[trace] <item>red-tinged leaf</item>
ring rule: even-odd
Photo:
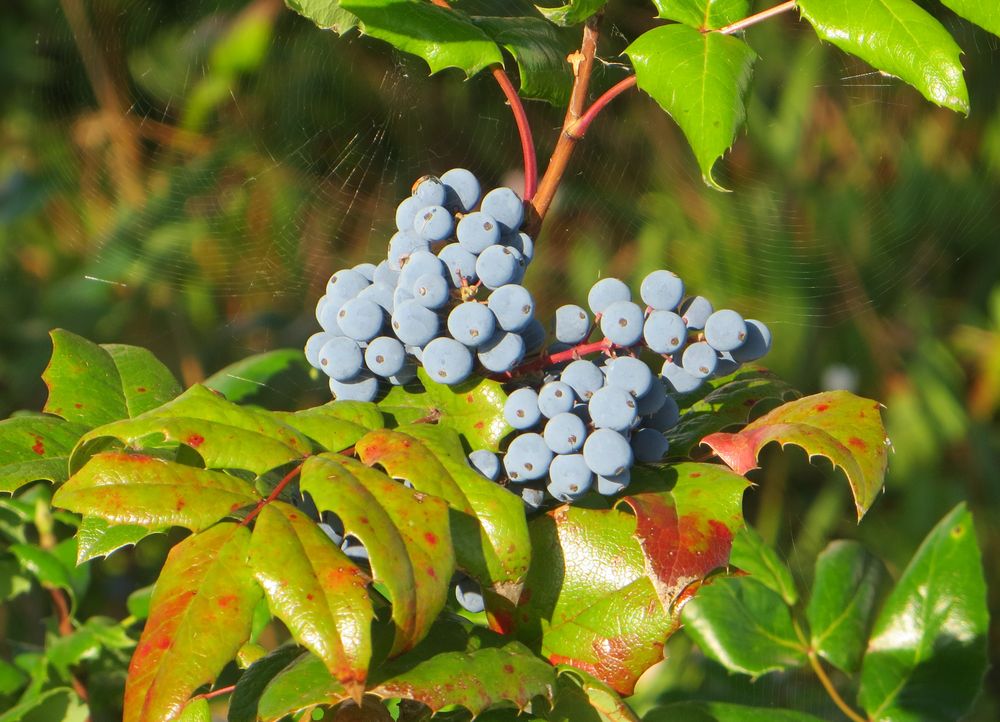
[[[256,521],[251,543],[250,562],[257,580],[263,589],[272,613],[284,623],[296,641],[319,657],[334,676],[357,698],[363,693],[371,652],[371,624],[374,613],[367,590],[367,580],[361,572],[313,521],[293,506],[275,501],[263,509]]]
[[[148,351],[141,348],[116,344],[100,346],[68,331],[57,329],[51,332],[53,355],[42,377],[50,392],[44,411],[90,428],[113,421],[138,415],[164,403],[181,392],[171,373]]]
[[[52,504],[84,515],[98,517],[114,524],[126,524],[152,527],[181,526],[196,531],[206,528],[228,514],[257,502],[260,497],[250,484],[231,475],[181,464],[145,455],[117,453],[102,453],[96,455],[55,493]]]
[[[811,458],[818,456],[826,457],[836,466],[844,470],[852,490],[859,521],[870,507],[882,486],[887,466],[888,441],[881,417],[879,403],[843,391],[830,391],[787,403],[756,420],[737,433],[715,433],[704,438],[703,442],[737,473],[744,474],[757,467],[757,457],[762,448],[773,441],[783,445],[794,444],[803,448]]]
[[[125,690],[123,722],[166,722],[177,719],[194,690],[213,680],[250,637],[253,611],[262,594],[247,563],[251,536],[248,528],[231,523],[223,523],[182,541],[171,550],[163,567],[152,598],[150,614],[130,664]]]
[[[453,520],[452,535],[459,566],[501,597],[513,602],[518,598],[528,570],[531,551],[523,505],[519,497],[481,476],[468,465],[460,440],[453,431],[433,425],[414,425],[393,431],[383,430],[371,432],[356,444],[357,455],[368,465],[381,465],[390,476],[407,480],[418,490],[444,499],[459,515]]]
[[[87,427],[52,416],[39,415],[14,417],[0,422],[0,493],[12,493],[25,484],[38,480],[45,480],[60,483],[68,477],[70,452]]]
[[[275,412],[274,417],[308,437],[321,447],[329,451],[339,452],[352,446],[370,430],[379,429],[385,426],[383,415],[376,404],[350,401],[333,401],[324,405],[292,413],[288,412]]]
[[[318,509],[335,513],[344,525],[345,533],[357,537],[367,549],[374,578],[386,586],[393,603],[393,620],[397,628],[392,651],[398,653],[411,648],[425,636],[446,602],[455,565],[448,506],[441,499],[410,489],[355,460],[341,455],[325,454],[308,459],[303,469],[300,489],[311,496]]]
[[[87,453],[86,442],[103,437],[117,438],[134,448],[142,448],[144,440],[153,446],[163,446],[162,440],[184,444],[195,450],[204,460],[206,467],[212,469],[245,469],[258,475],[310,453],[312,446],[308,439],[291,427],[280,422],[270,413],[231,403],[203,386],[194,386],[173,401],[133,419],[124,420],[101,426],[84,436],[72,462],[77,468]]]

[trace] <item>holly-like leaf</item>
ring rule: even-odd
[[[303,653],[300,647],[293,645],[285,645],[274,650],[251,664],[239,678],[229,704],[227,722],[257,722],[259,701],[266,687],[277,674]]]
[[[614,508],[604,510],[565,505],[533,520],[530,526],[533,555],[529,574],[515,620],[520,638],[540,642],[542,653],[553,663],[565,663],[584,670],[622,694],[630,694],[637,677],[661,659],[663,643],[678,625],[678,612],[706,575],[727,563],[733,535],[743,524],[740,506],[746,480],[717,465],[683,464],[659,471],[657,477],[633,482],[645,490],[622,498]]]
[[[456,10],[443,8],[420,0],[341,0],[340,6],[360,19],[362,32],[390,43],[399,50],[419,56],[427,62],[432,74],[449,67],[460,68],[469,78],[486,67],[503,62],[499,47],[491,40],[463,14]]]
[[[799,0],[798,5],[802,15],[813,27],[819,37],[860,58],[880,71],[898,77],[918,90],[932,103],[966,114],[969,110],[969,101],[960,60],[961,49],[943,26],[926,11],[910,0]]]
[[[512,602],[518,598],[527,572],[531,553],[523,504],[519,497],[480,475],[468,465],[460,440],[455,432],[438,426],[423,424],[392,430],[373,431],[356,444],[357,453],[365,464],[382,466],[391,477],[408,480],[417,490],[445,500],[454,511],[451,530],[458,565],[488,588]]]
[[[383,416],[376,404],[350,401],[331,401],[324,405],[296,412],[275,412],[274,417],[308,437],[321,447],[329,451],[340,452],[352,446],[369,431],[381,428],[385,425]]]
[[[730,560],[730,564],[744,572],[780,595],[788,606],[794,606],[798,600],[798,592],[789,569],[772,548],[768,546],[756,531],[747,525],[739,532],[734,540]]]
[[[878,601],[889,579],[883,563],[868,552],[858,542],[839,540],[830,543],[817,558],[812,593],[806,612],[811,632],[811,646],[819,655],[846,673],[854,673],[859,669]]]
[[[979,0],[941,0],[944,5],[952,9],[955,13],[995,35],[1000,36],[1000,4]]]
[[[270,382],[280,375],[292,373],[305,378],[309,368],[301,349],[278,349],[247,357],[227,366],[215,373],[203,382],[206,387],[221,394],[227,399],[235,403],[245,402],[266,390]]]
[[[450,386],[432,382],[422,367],[417,371],[423,387],[423,391],[415,391],[401,387],[394,387],[379,404],[381,410],[392,417],[397,427],[419,421],[434,422],[440,426],[454,429],[466,440],[472,449],[487,449],[498,452],[500,441],[513,429],[504,421],[503,410],[507,397],[500,383],[487,379],[481,379],[456,386]]]
[[[314,22],[320,29],[328,29],[342,35],[358,25],[358,20],[356,16],[340,7],[339,0],[285,0],[286,5],[292,10]]]
[[[878,403],[843,391],[829,391],[789,402],[750,423],[739,433],[715,433],[704,438],[703,442],[737,473],[744,474],[757,467],[757,457],[761,449],[769,443],[792,444],[802,447],[811,458],[818,456],[826,457],[836,466],[844,470],[852,491],[859,521],[870,507],[882,486],[887,466],[887,439]]]
[[[768,672],[800,666],[806,662],[806,641],[798,639],[789,609],[778,594],[750,577],[722,577],[703,587],[698,594],[684,609],[682,616],[685,630],[694,640],[706,655],[732,671],[756,677]]]
[[[653,0],[661,18],[677,21],[702,31],[721,28],[749,15],[751,5],[750,0]]]
[[[180,388],[170,372],[147,350],[137,347],[114,344],[100,346],[68,331],[57,329],[50,333],[53,345],[52,357],[42,376],[50,392],[43,411],[90,428],[116,420],[136,416],[162,404],[180,393]]]
[[[38,480],[46,480],[59,483],[68,478],[70,452],[87,427],[52,416],[18,416],[0,422],[0,493],[12,493],[25,484]]]
[[[367,581],[362,573],[313,521],[292,505],[274,501],[262,510],[256,521],[251,544],[250,563],[256,579],[263,589],[272,613],[283,622],[297,642],[318,656],[330,672],[357,698],[363,693],[371,652],[371,624],[374,614],[367,590]]]
[[[472,21],[497,43],[511,53],[518,65],[520,81],[519,94],[524,97],[544,100],[557,107],[563,107],[568,101],[573,79],[571,66],[566,59],[573,47],[552,24],[538,17],[471,17]]]
[[[557,680],[555,698],[552,711],[545,716],[551,722],[639,722],[639,719],[615,690],[584,672],[568,666],[560,666]]]
[[[246,527],[231,523],[222,523],[177,544],[169,553],[155,588],[149,617],[132,658],[125,687],[123,722],[167,722],[179,716],[193,691],[204,684],[210,683],[250,637],[253,610],[262,595],[247,564],[251,535]]]
[[[712,177],[713,166],[732,144],[745,119],[744,95],[748,86],[755,54],[742,39],[716,33],[703,33],[682,23],[657,27],[639,36],[626,50],[635,68],[638,87],[650,95],[680,126],[693,150],[706,183],[715,189],[723,190]]]
[[[954,720],[962,718],[979,692],[987,665],[987,642],[989,618],[982,562],[971,515],[961,503],[945,516],[926,537],[887,599],[875,623],[862,666],[858,699],[872,720],[917,722]]]
[[[95,516],[114,524],[127,524],[150,528],[180,526],[196,531],[204,529],[237,509],[254,504],[260,499],[251,484],[230,475],[181,464],[141,454],[102,453],[96,455],[78,472],[71,477],[53,496],[53,505],[89,516]]]
[[[643,718],[643,722],[824,722],[819,718],[794,710],[755,707],[719,702],[683,702],[656,708],[647,713]]]
[[[73,464],[77,468],[89,449],[87,442],[104,437],[117,438],[133,448],[143,448],[144,440],[155,447],[163,445],[162,440],[184,444],[198,452],[208,469],[245,469],[258,475],[308,454],[313,449],[308,439],[267,412],[233,404],[205,387],[196,384],[171,402],[133,419],[122,420],[96,428],[84,436],[74,455]]]
[[[147,536],[165,531],[168,527],[150,527],[137,524],[113,524],[105,519],[95,516],[85,516],[80,523],[75,538],[77,542],[77,565],[82,564],[92,559],[107,556],[121,548],[136,544]]]
[[[564,27],[575,25],[582,23],[601,10],[607,4],[607,0],[569,0],[564,4],[555,8],[536,6],[539,11],[551,22]]]

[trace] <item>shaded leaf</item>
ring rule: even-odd
[[[549,21],[561,26],[570,26],[582,23],[602,9],[606,4],[608,0],[568,0],[565,4],[554,8],[535,6]]]
[[[360,18],[363,33],[388,42],[399,50],[419,56],[427,62],[432,74],[449,67],[459,68],[470,77],[489,65],[503,64],[499,47],[492,41],[463,14],[455,10],[442,8],[419,0],[341,0],[340,6]]]
[[[54,688],[46,691],[37,696],[27,698],[15,706],[0,713],[0,722],[84,722],[90,718],[89,711],[86,704],[80,700],[72,690],[67,688]]]
[[[731,565],[741,570],[780,595],[788,606],[794,606],[798,600],[798,592],[789,569],[772,548],[768,546],[753,528],[745,526],[734,539],[730,560]]]
[[[251,485],[242,480],[224,473],[202,469],[140,454],[104,453],[96,455],[54,494],[52,504],[89,516],[96,516],[114,524],[126,524],[149,528],[180,526],[196,531],[205,528],[238,509],[257,503],[259,496]]]
[[[50,392],[43,411],[90,428],[113,421],[138,415],[164,403],[180,393],[180,388],[170,372],[148,351],[138,347],[115,344],[100,346],[68,331],[57,329],[50,333],[53,345],[52,357],[42,376]]]
[[[301,349],[278,349],[247,357],[225,367],[212,375],[203,382],[204,386],[223,395],[227,399],[235,403],[244,402],[265,390],[275,377],[288,372],[296,372],[304,378],[309,368]]]
[[[261,596],[261,591],[254,581],[247,560],[250,542],[249,529],[232,523],[223,523],[184,540],[172,548],[162,569],[152,599],[150,615],[132,658],[126,683],[123,722],[165,722],[177,718],[194,690],[212,681],[249,638],[254,607]]]
[[[0,602],[6,601],[30,590],[31,586],[30,579],[23,574],[21,564],[15,559],[9,558],[0,558]],[[0,694],[5,694],[1,689]]]
[[[67,591],[73,590],[69,569],[64,565],[60,559],[51,552],[31,544],[14,544],[9,547],[9,551],[17,557],[21,564],[22,568],[36,578],[43,586],[53,588],[61,588]]]
[[[626,50],[635,68],[638,87],[650,95],[680,126],[693,150],[706,184],[722,190],[712,177],[713,165],[731,146],[745,119],[744,96],[748,86],[755,54],[746,43],[737,38],[717,33],[702,33],[688,26],[677,24],[657,27],[639,36]]]
[[[561,107],[568,103],[573,77],[571,67],[566,58],[573,48],[551,23],[536,17],[471,17],[472,21],[497,43],[504,47],[514,58],[518,66],[520,81],[519,94],[523,97],[544,100],[557,107]]]
[[[385,427],[383,415],[375,404],[350,401],[331,401],[324,405],[292,413],[288,412],[273,412],[276,418],[308,437],[326,450],[339,452],[352,446],[369,431]]]
[[[341,8],[338,0],[285,0],[286,5],[295,12],[311,20],[319,27],[323,29],[329,29],[339,34],[343,34],[358,25],[358,18],[351,13]]]
[[[349,694],[329,672],[322,661],[306,652],[275,675],[268,684],[259,698],[257,706],[257,713],[261,722],[277,722],[286,716],[317,705],[334,705],[348,698]]]
[[[982,0],[941,0],[943,4],[965,19],[996,35],[1000,36],[1000,4]]]
[[[151,601],[155,585],[149,585],[135,591],[129,595],[126,603],[129,614],[137,620],[144,620],[148,618]]]
[[[107,556],[119,549],[136,544],[147,536],[165,531],[167,527],[150,527],[137,524],[113,524],[105,519],[95,516],[85,516],[81,522],[76,535],[77,547],[77,564],[82,564],[92,559]]]
[[[409,425],[419,420],[434,422],[438,425],[455,430],[464,438],[472,449],[488,449],[495,452],[499,450],[499,442],[513,429],[504,421],[503,410],[507,398],[500,383],[489,379],[480,379],[455,386],[440,384],[430,381],[422,367],[417,371],[424,388],[421,392],[394,386],[379,405],[383,412],[392,416],[397,426]]]
[[[295,659],[303,654],[301,648],[293,645],[285,645],[272,651],[249,666],[238,680],[230,701],[227,722],[256,722],[258,718],[258,704],[263,691],[274,677]]]
[[[961,49],[943,26],[926,11],[910,0],[799,0],[798,5],[802,15],[813,27],[819,37],[864,60],[878,70],[900,78],[917,89],[932,103],[966,114],[969,110],[969,101],[960,60]]]
[[[851,487],[859,520],[872,504],[883,483],[887,465],[887,440],[878,403],[843,391],[830,391],[806,397],[783,405],[747,425],[743,430],[734,434],[717,432],[702,439],[721,459],[738,473],[744,474],[757,467],[757,457],[761,449],[769,443],[794,444],[803,448],[811,458],[818,456],[826,457],[837,467],[843,469]]]
[[[25,484],[38,480],[46,480],[59,483],[68,478],[70,452],[87,427],[66,421],[58,417],[38,415],[34,416],[21,416],[0,421],[0,493],[12,493]]]
[[[638,717],[614,690],[586,673],[571,667],[560,667],[556,688],[556,693],[552,711],[545,718],[553,722],[638,722]]]
[[[987,634],[989,619],[982,562],[971,515],[961,503],[945,516],[926,537],[887,599],[876,621],[863,662],[860,680],[859,702],[874,721],[904,721],[953,720],[961,718],[971,706],[980,689],[987,666]]]
[[[749,15],[751,7],[750,0],[652,0],[657,8],[659,17],[679,22],[700,30],[718,29],[743,18]]]
[[[824,722],[819,718],[799,711],[771,708],[754,707],[720,702],[681,702],[653,709],[643,717],[643,722]]]
[[[795,631],[789,609],[777,593],[750,577],[721,577],[702,587],[695,598],[685,607],[682,616],[685,630],[694,640],[706,655],[731,671],[756,677],[769,672],[800,666],[806,662],[805,641],[799,639]]]

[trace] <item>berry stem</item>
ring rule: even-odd
[[[788,0],[778,5],[767,9],[732,23],[717,30],[721,34],[734,34],[773,17],[796,8],[797,5],[796,0]]]
[[[615,350],[622,350],[626,348],[613,344],[607,338],[594,342],[585,342],[571,348],[552,354],[545,354],[518,366],[508,372],[498,375],[499,380],[505,380],[544,369],[562,362],[575,360],[581,357],[597,353],[608,353]]]
[[[616,97],[636,85],[637,79],[635,75],[631,75],[617,83],[596,99],[581,117],[563,132],[579,141],[583,138],[589,126],[600,112]]]

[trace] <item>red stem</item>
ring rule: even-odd
[[[721,28],[716,31],[722,34],[732,34],[743,30],[770,18],[796,8],[796,0],[788,0],[779,5],[769,8],[743,19],[730,24]]]
[[[235,685],[232,685],[220,688],[197,696],[192,699],[202,698],[203,699],[208,700],[231,693],[235,690]]]
[[[565,131],[567,135],[577,140],[582,139],[590,125],[599,113],[616,97],[636,85],[637,81],[635,74],[620,81],[609,89],[594,101],[582,116]]]
[[[274,501],[287,486],[290,482],[298,476],[302,469],[303,464],[299,464],[285,475],[272,491],[268,497],[260,501],[257,505],[239,524],[246,527],[260,512],[266,505]]]
[[[606,339],[594,342],[585,342],[566,350],[553,354],[546,354],[526,363],[520,365],[508,372],[498,375],[498,379],[505,380],[537,371],[565,361],[572,361],[584,356],[599,352],[606,353],[616,350],[624,350],[628,347],[617,346]]]

